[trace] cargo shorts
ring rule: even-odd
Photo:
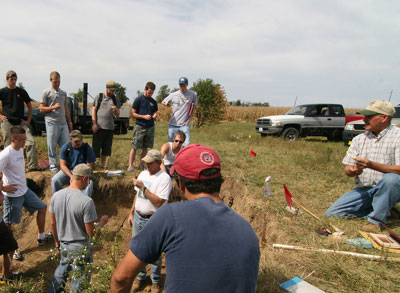
[[[154,126],[147,128],[144,127],[139,125],[136,125],[134,131],[132,141],[132,148],[135,149],[152,148],[154,143],[154,138],[155,128]]]

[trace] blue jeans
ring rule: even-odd
[[[149,219],[141,217],[140,214],[139,216],[135,210],[134,215],[134,222],[132,228],[132,235],[133,237],[139,233],[143,228],[149,220]],[[151,272],[152,270],[151,279],[153,284],[155,283],[159,283],[161,279],[161,275],[162,259],[160,255],[160,258],[153,264],[151,264]],[[139,280],[145,280],[146,276],[146,270],[145,268],[135,277]]]
[[[83,282],[86,282],[86,286],[89,285],[91,275],[90,271],[92,262],[92,249],[90,246],[78,243],[61,243],[60,250],[61,260],[60,258],[60,263],[56,269],[55,273],[48,290],[49,293],[58,292],[64,292],[63,289],[69,276],[72,280],[71,285],[71,292],[75,292],[84,291],[84,288],[81,288]]]
[[[52,123],[47,121],[45,122],[46,128],[47,142],[50,168],[55,167],[56,167],[57,159],[57,155],[56,150],[58,144],[61,147],[65,144],[69,142],[69,129],[67,123],[59,124]]]
[[[61,189],[63,185],[69,184],[70,182],[70,177],[65,174],[61,169],[60,171],[53,176],[51,181],[52,193],[53,194]],[[93,185],[93,179],[92,181],[91,179],[89,184],[83,192],[90,197],[91,197],[93,190],[94,186]]]
[[[184,147],[190,144],[190,127],[189,125],[177,126],[169,125],[168,128],[168,140],[169,142],[173,142],[174,137],[177,131],[179,131],[179,130],[185,133],[186,137],[184,144],[183,142],[183,147]]]
[[[376,186],[372,187],[358,187],[343,195],[329,207],[325,214],[326,217],[342,217],[346,218],[361,217],[367,217],[368,221],[377,225],[381,223],[387,224],[387,218],[390,214],[390,210],[400,201],[400,176],[392,173],[386,173]]]

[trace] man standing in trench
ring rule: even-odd
[[[222,182],[220,159],[215,151],[203,145],[189,145],[179,152],[170,173],[176,178],[182,196],[185,201],[165,205],[159,208],[139,234],[132,238],[130,248],[114,272],[111,282],[111,292],[129,292],[133,279],[146,264],[154,262],[165,252],[167,275],[165,290],[173,292],[255,292],[259,266],[259,259],[260,255],[258,238],[249,223],[229,207],[223,203],[219,195]]]

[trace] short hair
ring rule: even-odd
[[[54,78],[60,78],[60,74],[56,71],[52,71],[50,74],[50,80],[52,80]]]
[[[11,126],[10,133],[10,137],[15,139],[16,136],[21,134],[25,134],[26,133],[25,129],[19,126],[13,126],[12,128]]]
[[[17,75],[15,71],[11,70],[9,70],[6,74],[6,80],[7,80],[12,77],[17,77]]]
[[[145,88],[145,90],[152,89],[150,90],[154,90],[156,89],[156,85],[152,82],[147,82]]]
[[[177,135],[178,136],[184,140],[185,142],[186,138],[186,134],[182,131],[180,130],[176,132],[174,136],[174,139]]]
[[[202,180],[197,180],[189,179],[179,175],[174,171],[174,177],[177,181],[179,186],[179,178],[183,186],[186,187],[189,192],[193,194],[201,193],[205,193],[209,194],[218,193],[220,192],[221,186],[224,181],[223,177],[221,176],[214,178]],[[200,175],[207,176],[211,176],[215,174],[220,172],[220,169],[216,168],[208,168],[210,169],[205,169],[200,172]]]

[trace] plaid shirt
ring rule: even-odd
[[[375,136],[371,131],[362,133],[354,138],[342,162],[344,165],[356,165],[356,162],[351,158],[354,157],[366,158],[374,162],[386,165],[400,165],[400,129],[391,125]],[[383,177],[384,173],[367,168],[366,167],[360,175],[355,177],[355,184],[359,187],[366,187],[375,186]]]

